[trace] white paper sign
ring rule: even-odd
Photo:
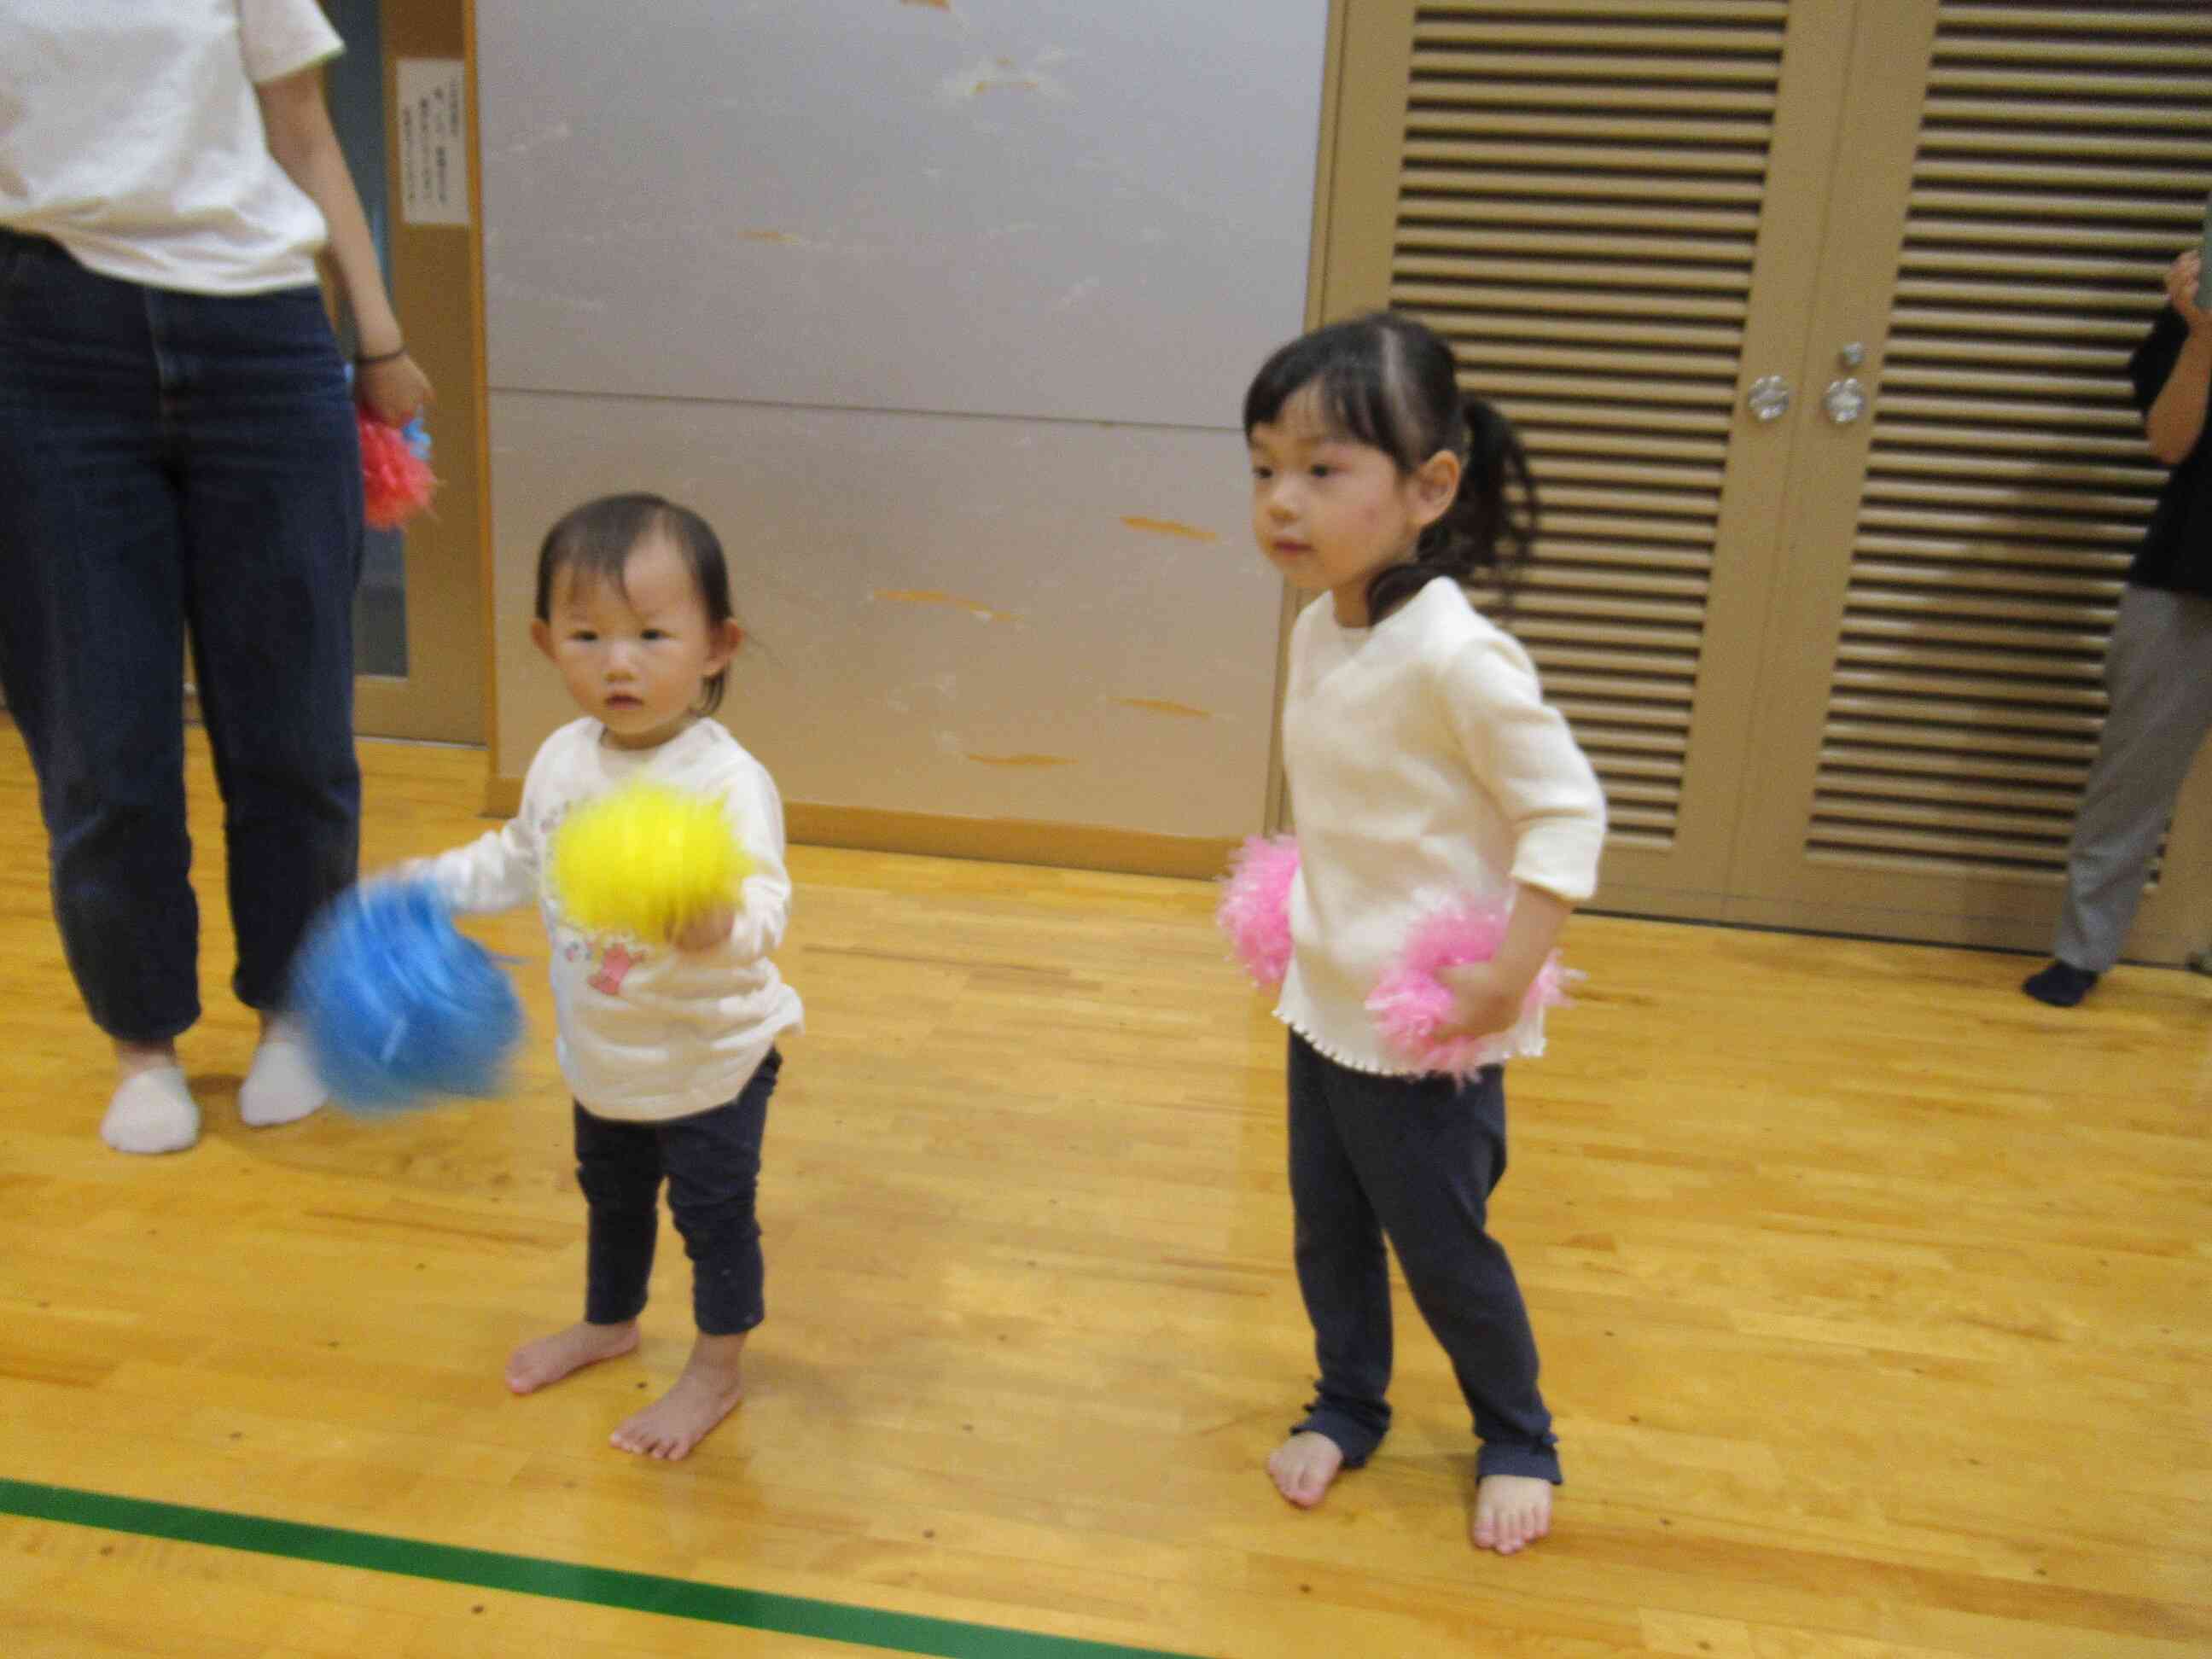
[[[464,63],[458,59],[401,58],[397,62],[398,113],[402,187],[402,222],[407,225],[466,225],[471,222]]]

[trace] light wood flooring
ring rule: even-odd
[[[1279,1029],[1223,957],[1205,884],[803,848],[787,971],[810,1008],[772,1109],[763,1191],[771,1316],[750,1347],[749,1401],[688,1462],[654,1465],[608,1448],[611,1425],[671,1380],[689,1344],[688,1263],[667,1236],[643,1351],[521,1401],[499,1382],[511,1346],[575,1315],[583,1252],[536,919],[525,912],[473,929],[514,955],[534,1030],[511,1097],[379,1123],[327,1113],[281,1130],[242,1130],[234,1102],[252,1027],[230,1000],[217,813],[202,746],[192,750],[208,1013],[185,1050],[210,1122],[190,1154],[128,1159],[100,1144],[106,1051],[79,1012],[51,926],[32,783],[19,738],[0,731],[0,1480],[590,1566],[944,1621],[938,1650],[1078,1652],[989,1631],[1218,1656],[1673,1654],[1709,1659],[2185,1659],[2212,1643],[2212,979],[2125,969],[2070,1013],[2019,996],[2022,957],[1581,917],[1568,942],[1588,981],[1545,1059],[1511,1075],[1511,1169],[1492,1209],[1530,1300],[1569,1469],[1553,1537],[1516,1559],[1478,1555],[1465,1540],[1472,1442],[1441,1353],[1401,1301],[1397,1426],[1378,1458],[1310,1514],[1282,1504],[1261,1469],[1311,1375],[1285,1194]],[[27,1515],[0,1502],[0,1651],[11,1655],[408,1656],[856,1653],[854,1641],[725,1624],[397,1571]],[[480,755],[368,743],[369,867],[479,834]]]

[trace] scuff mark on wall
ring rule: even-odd
[[[951,0],[901,0],[901,3],[911,6],[921,6],[948,12],[951,10]]]
[[[1025,67],[1007,58],[984,58],[943,78],[938,86],[939,101],[955,106],[989,91],[1022,91],[1052,99],[1066,99],[1071,95],[1065,83],[1049,72],[1050,66],[1066,61],[1071,54],[1060,48],[1045,48]]]
[[[999,611],[979,603],[934,590],[894,590],[877,589],[871,593],[871,599],[925,605],[937,605],[962,610],[984,622],[1003,622],[1018,620],[1018,613]]]
[[[908,682],[894,688],[885,697],[886,706],[896,713],[906,714],[913,712],[914,705],[908,696],[908,692],[933,694],[941,701],[951,702],[957,696],[957,678],[952,672],[939,672],[926,680]],[[949,745],[940,743],[940,747],[955,753],[960,746],[956,740]]]
[[[738,233],[742,240],[784,244],[797,244],[801,239],[789,232],[769,229],[746,229]]]
[[[556,121],[537,128],[504,144],[497,153],[506,155],[522,155],[549,143],[565,141],[574,137],[572,125],[567,121]]]
[[[1118,697],[1112,700],[1121,705],[1145,712],[1188,718],[1212,719],[1212,711],[1170,700],[1144,697]]]
[[[1054,311],[1063,311],[1073,307],[1088,298],[1102,286],[1100,280],[1095,277],[1086,277],[1060,294],[1053,302],[1051,309]]]
[[[1127,527],[1144,532],[1164,535],[1206,543],[1218,542],[1220,538],[1218,532],[1177,521],[1157,519],[1141,515],[1123,515],[1121,520]]]
[[[599,313],[608,309],[605,301],[587,295],[571,295],[517,283],[511,279],[494,278],[487,283],[487,294],[495,298],[521,301],[582,313]]]
[[[1076,764],[1073,757],[1036,753],[1023,752],[1000,756],[988,755],[968,751],[964,756],[968,760],[983,764],[1000,767],[1037,769]]]

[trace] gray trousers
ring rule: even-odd
[[[2195,756],[2212,726],[2212,598],[2131,586],[2125,590],[2112,636],[2105,674],[2111,705],[2075,825],[2069,852],[2067,890],[2055,942],[2055,956],[2076,968],[2102,974],[2116,963],[2142,896],[2148,872]]]

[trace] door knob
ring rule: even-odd
[[[1831,383],[1824,392],[1822,402],[1828,416],[1834,424],[1848,425],[1856,421],[1864,411],[1867,402],[1865,389],[1856,377],[1841,379]]]
[[[1755,380],[1748,390],[1746,400],[1747,408],[1761,422],[1771,422],[1781,417],[1790,407],[1791,396],[1787,380],[1780,375],[1766,375]]]

